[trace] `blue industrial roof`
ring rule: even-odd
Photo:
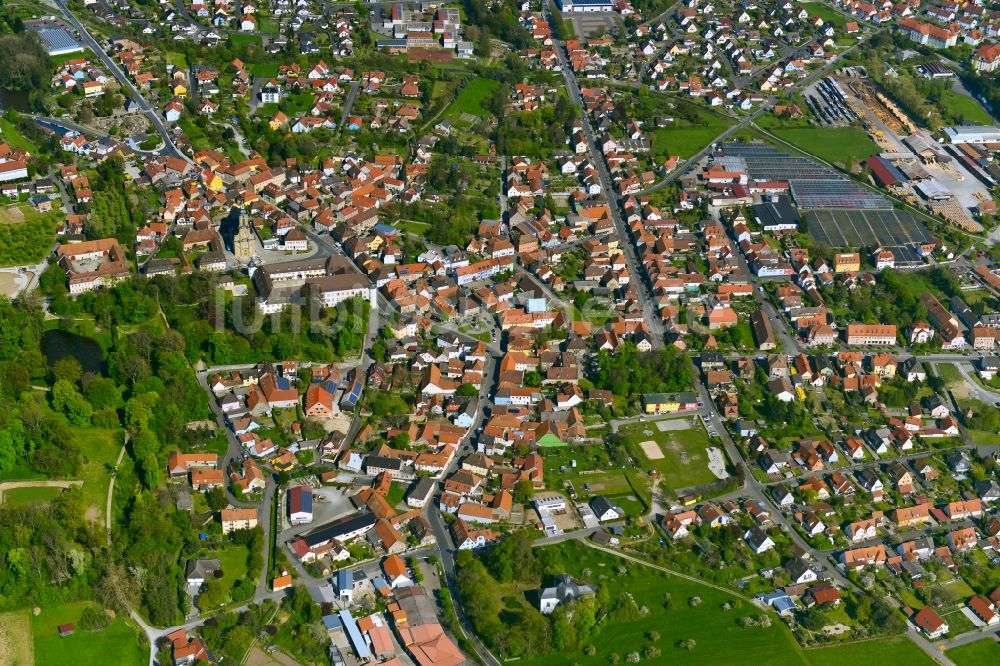
[[[77,51],[82,51],[83,47],[76,39],[65,30],[60,28],[48,28],[37,31],[39,35],[46,47],[49,55],[55,55]]]
[[[361,660],[371,659],[372,655],[367,642],[361,633],[354,618],[353,618],[348,610],[340,610],[339,615],[340,619],[348,635],[350,641],[360,661]]]

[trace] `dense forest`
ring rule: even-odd
[[[98,325],[109,330],[114,320],[130,325],[145,324],[161,316],[168,322],[177,341],[181,358],[194,362],[201,360],[214,364],[255,363],[261,360],[277,360],[295,357],[305,360],[332,361],[358,352],[364,340],[370,305],[361,299],[349,299],[336,308],[322,309],[312,314],[307,307],[300,315],[289,311],[265,318],[258,317],[254,296],[234,299],[230,293],[215,289],[211,276],[201,273],[180,276],[160,275],[148,280],[123,282],[111,288],[69,298],[63,271],[53,264],[40,276],[41,291],[51,299],[50,310],[60,316],[72,317],[82,315],[93,316]]]
[[[138,319],[135,304],[124,298],[100,309],[110,327],[123,332],[113,337],[105,373],[86,372],[72,355],[49,364],[41,352],[43,319],[39,302],[30,296],[15,304],[0,298],[0,474],[5,478],[88,478],[88,469],[102,479],[100,487],[86,486],[63,491],[51,504],[24,508],[0,507],[0,609],[92,598],[118,611],[136,607],[154,623],[171,624],[181,616],[180,584],[183,555],[195,552],[187,512],[174,512],[161,491],[167,454],[188,422],[207,416],[203,393],[184,354],[185,344],[180,334],[153,326],[129,328],[127,324]],[[107,472],[81,444],[117,431],[127,433],[131,440],[118,473],[112,514],[114,547],[109,549],[102,511],[90,516],[93,497],[102,497]],[[97,294],[98,302],[110,296]]]
[[[614,353],[601,352],[598,356],[589,378],[597,388],[611,390],[617,395],[632,395],[644,393],[667,392],[690,390],[692,383],[692,367],[686,356],[674,347],[650,352],[639,352],[633,343],[627,341]]]
[[[23,32],[15,34],[0,34],[0,87],[13,90],[25,91],[29,92],[29,102],[33,107],[40,104],[44,89],[48,89],[48,78],[52,68],[51,61],[42,45],[38,34],[34,32]]]

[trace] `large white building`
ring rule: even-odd
[[[612,0],[559,0],[559,6],[562,12],[567,13],[582,13],[611,12],[615,9]]]
[[[25,163],[20,161],[7,161],[0,164],[0,182],[5,182],[15,180],[23,179],[28,177],[28,172]]]
[[[979,143],[991,143],[1000,142],[1000,128],[988,125],[982,126],[963,125],[945,128],[944,133],[950,143],[954,144]]]

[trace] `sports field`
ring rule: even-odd
[[[15,488],[4,491],[3,496],[3,505],[6,507],[22,507],[37,503],[45,503],[50,501],[63,492],[64,488],[54,487],[25,487],[23,488]]]
[[[629,452],[646,471],[655,469],[664,484],[671,488],[684,488],[709,483],[717,479],[709,469],[707,449],[710,445],[708,434],[695,416],[686,419],[691,428],[662,431],[656,422],[634,424],[622,429]]]

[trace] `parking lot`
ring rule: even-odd
[[[578,37],[590,37],[606,33],[611,34],[618,30],[618,26],[615,16],[610,13],[589,13],[565,17],[572,22],[575,32]]]
[[[287,509],[287,491],[279,499],[279,507],[281,519],[281,531],[292,530],[297,534],[307,532],[316,527],[331,521],[352,511],[353,507],[349,498],[356,490],[352,489],[320,486],[314,490],[313,501],[313,522],[303,525],[291,525],[288,520]]]

